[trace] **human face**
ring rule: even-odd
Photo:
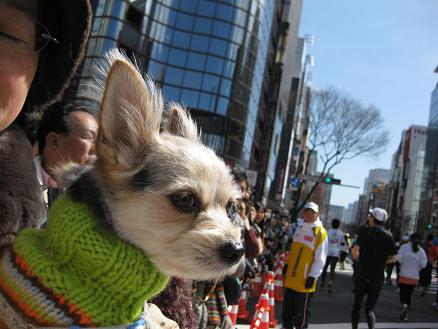
[[[265,218],[265,209],[261,208],[257,211],[256,215],[255,220],[257,223],[263,222]]]
[[[317,220],[318,216],[318,214],[312,210],[310,209],[305,209],[303,212],[303,218],[304,222],[309,223],[315,222]]]
[[[0,49],[0,132],[9,126],[15,119],[22,109],[35,75],[38,64],[38,53],[25,53],[13,51],[2,46]],[[32,8],[36,7],[36,1],[8,1],[0,0],[0,30],[1,36],[5,37],[5,33],[18,37],[21,41],[16,42],[25,42],[31,45],[35,45],[35,24],[29,13],[33,11],[37,12]]]
[[[98,128],[98,124],[93,116],[83,111],[78,111],[74,112],[71,112],[68,117],[68,123],[69,131],[65,134],[58,134],[57,145],[58,151],[60,156],[59,157],[64,163],[73,162],[82,165],[86,164],[94,160],[95,156],[95,144]]]
[[[250,215],[251,219],[254,219],[256,216],[256,208],[252,206],[250,209]]]
[[[245,202],[238,202],[237,206],[238,212],[241,218],[245,218],[246,216],[246,206]]]
[[[243,181],[239,181],[238,184],[241,194],[241,199],[246,200],[248,200],[250,196],[250,190],[248,184],[246,180],[241,180]]]

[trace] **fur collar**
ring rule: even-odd
[[[23,131],[16,126],[12,126],[0,133],[0,207],[1,211],[0,232],[0,249],[5,246],[10,245],[19,231],[24,228],[29,227],[41,227],[46,221],[46,206],[44,202],[40,186],[37,180],[33,159],[32,148]]]

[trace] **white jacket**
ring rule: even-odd
[[[342,249],[341,243],[345,243],[345,239],[344,234],[341,230],[337,229],[329,229],[327,233],[328,235],[328,245],[327,256],[335,257],[339,257],[340,255],[341,247]]]
[[[427,257],[425,252],[420,246],[418,252],[414,252],[412,248],[412,243],[406,243],[401,246],[398,252],[398,261],[400,264],[400,276],[406,277],[412,279],[419,280],[419,273],[421,269],[426,267],[427,263]]]

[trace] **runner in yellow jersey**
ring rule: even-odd
[[[308,328],[310,312],[311,299],[315,290],[316,282],[322,271],[326,259],[328,243],[327,238],[327,233],[318,216],[319,208],[317,204],[310,202],[304,206],[303,215],[303,219],[299,224],[293,236],[291,247],[287,261],[287,265],[282,316],[283,328],[288,329],[297,329]]]

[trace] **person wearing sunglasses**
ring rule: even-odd
[[[30,116],[57,99],[65,88],[80,62],[90,30],[91,10],[89,0],[0,0],[0,249],[12,243],[18,231],[25,227],[40,227],[46,220],[46,212],[35,170],[31,145],[24,132],[26,117]]]

